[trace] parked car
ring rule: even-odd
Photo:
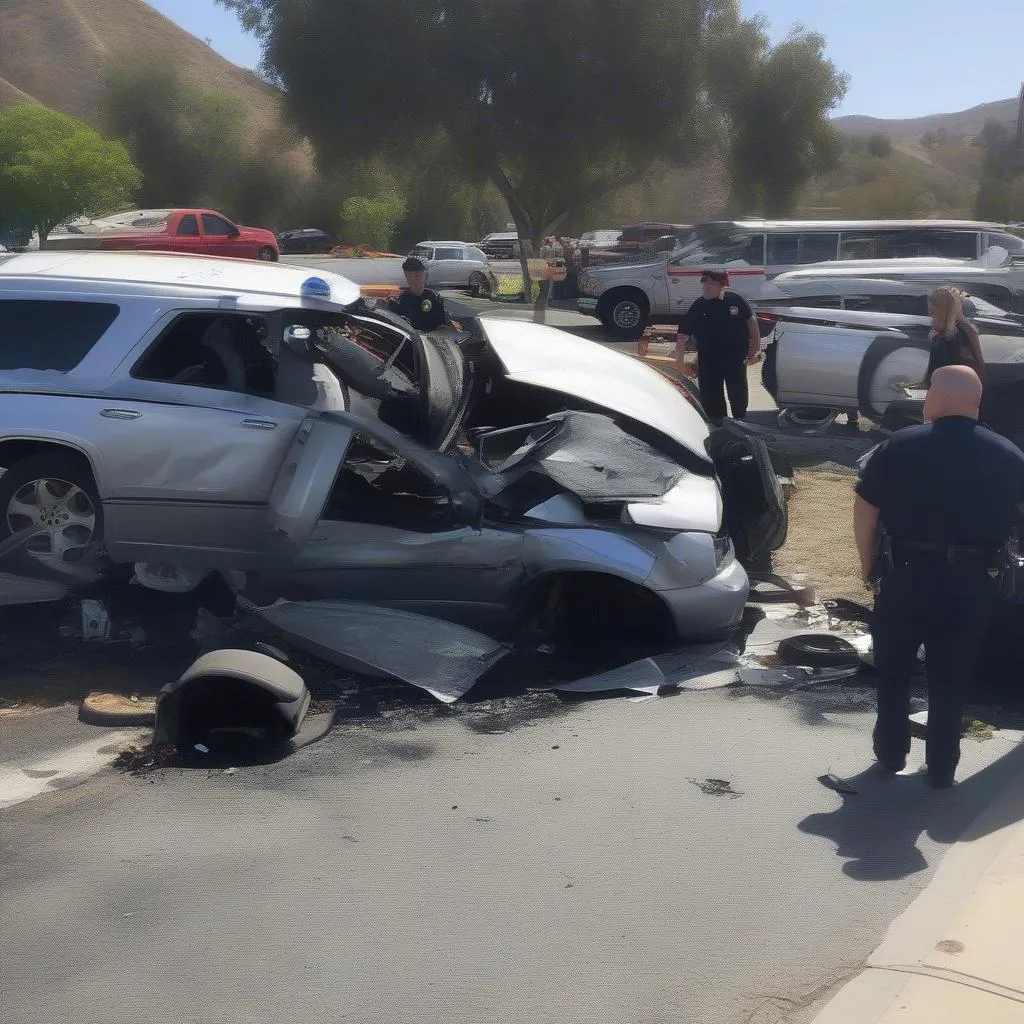
[[[659,373],[631,358],[546,326],[501,319],[468,320],[465,331],[419,335],[402,319],[366,304],[353,282],[327,272],[310,277],[308,268],[170,255],[41,253],[15,257],[0,265],[0,535],[27,537],[27,556],[50,572],[74,572],[102,550],[113,563],[153,562],[241,572],[249,579],[282,579],[282,597],[360,599],[463,622],[516,624],[543,614],[598,636],[654,630],[665,637],[707,635],[738,623],[747,597],[747,577],[737,555],[753,558],[783,542],[786,510],[764,444],[724,428],[712,431],[704,415]]]
[[[882,426],[897,426],[921,420],[924,394],[911,388],[923,380],[928,362],[930,318],[927,311],[928,285],[854,279],[831,283],[833,294],[808,295],[806,304],[782,305],[757,304],[757,316],[772,328],[761,378],[781,410],[796,410],[798,420],[807,424],[816,417],[824,422],[836,413],[855,410]],[[986,421],[1019,444],[1024,438],[1024,316],[1007,312],[977,296],[967,294],[964,302],[965,312],[977,328],[985,361]]]
[[[57,250],[73,249],[164,251],[260,260],[271,262],[279,259],[278,243],[273,233],[261,228],[237,226],[217,211],[198,209],[174,209],[169,210],[132,211],[103,218],[76,222],[67,226],[67,232],[52,234],[47,241],[47,248]]]
[[[622,235],[622,231],[618,229],[599,229],[584,232],[579,239],[579,247],[593,250],[610,248],[618,243]]]
[[[422,260],[427,268],[429,284],[434,287],[467,288],[475,295],[490,294],[493,290],[493,278],[487,256],[480,248],[469,243],[454,241],[424,241],[417,244],[409,254]]]
[[[313,228],[287,230],[276,235],[280,253],[286,255],[329,253],[337,244],[337,240],[329,234],[319,229]]]
[[[479,244],[479,248],[491,259],[507,260],[518,259],[520,254],[520,246],[518,234],[514,232],[495,232],[484,237]]]

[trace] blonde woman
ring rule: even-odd
[[[957,365],[968,365],[982,378],[984,369],[984,362],[977,331],[964,314],[961,292],[950,287],[939,287],[929,296],[929,309],[932,319],[930,335],[931,345],[930,357],[923,387],[930,387],[932,375],[936,369],[944,366]]]

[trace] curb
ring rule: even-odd
[[[133,699],[123,694],[104,691],[92,691],[83,700],[79,709],[79,720],[86,724],[108,727],[153,726],[155,722],[156,696]]]
[[[882,944],[872,953],[860,974],[846,984],[814,1018],[814,1024],[956,1024],[967,1020],[996,1024],[1024,1024],[1024,985],[1021,980],[1020,952],[1024,945],[1024,794],[1019,767],[1014,778],[1010,779],[944,857],[930,884],[902,915],[892,923]],[[1021,754],[1011,750],[1005,756],[1021,761]]]

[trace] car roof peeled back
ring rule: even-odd
[[[272,305],[306,303],[336,307],[350,305],[360,298],[360,287],[340,275],[286,264],[172,253],[42,251],[21,255],[0,264],[0,293],[9,290],[17,282],[19,297],[31,297],[31,291],[53,291],[61,282],[90,284],[94,292],[112,294],[152,294],[183,293],[221,298],[240,297],[261,297]]]

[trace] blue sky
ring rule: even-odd
[[[958,111],[981,103],[1016,95],[1024,78],[1024,0],[974,0],[969,4],[943,4],[942,0],[740,0],[745,16],[761,12],[770,20],[773,38],[782,38],[796,22],[823,33],[828,41],[828,56],[852,76],[849,91],[837,113],[901,118]],[[244,67],[253,67],[259,60],[259,44],[241,30],[235,16],[210,0],[149,0],[150,4],[197,37],[209,37],[215,50]]]

